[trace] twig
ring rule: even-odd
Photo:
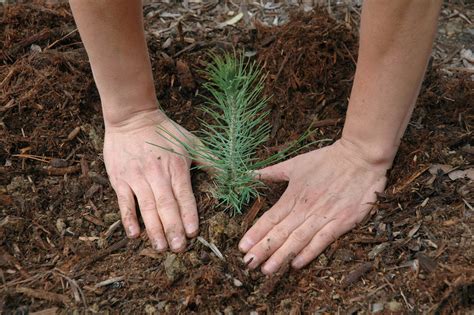
[[[393,188],[393,193],[399,193],[402,191],[410,184],[421,175],[430,168],[430,165],[427,165],[423,167],[418,171],[413,174],[406,180],[400,184]]]
[[[407,299],[402,290],[400,288],[400,292],[404,301],[406,305],[409,310],[413,310],[413,306],[412,305],[408,303]]]
[[[217,246],[212,243],[210,243],[203,238],[199,236],[198,235],[197,240],[207,247],[220,259],[224,261],[225,261],[225,259],[222,253],[221,253],[217,247]]]
[[[26,154],[13,154],[12,157],[16,157],[25,159],[29,159],[38,161],[46,163],[48,163],[54,158],[41,156],[36,155]]]
[[[79,30],[77,28],[75,29],[52,43],[45,48],[44,51],[49,49],[55,45],[59,42],[63,40],[73,34]]]
[[[123,276],[118,276],[120,277],[116,277],[110,278],[106,280],[100,282],[95,285],[95,288],[99,288],[102,287],[107,286],[116,282],[120,282],[120,281],[124,280],[125,277]]]
[[[82,268],[83,269],[92,264],[100,260],[109,255],[115,251],[122,248],[126,246],[129,240],[126,237],[121,240],[113,244],[109,247],[98,253],[86,259],[81,263],[81,262],[77,264],[72,268],[73,272],[77,272],[78,270]]]
[[[117,220],[111,225],[109,227],[105,233],[104,234],[104,238],[107,238],[111,236],[115,231],[116,230],[121,226],[121,220]]]
[[[274,82],[277,82],[279,78],[284,67],[288,61],[289,57],[288,54],[287,54],[284,59],[278,71],[274,80]]]
[[[314,128],[318,128],[330,126],[336,126],[342,124],[343,120],[342,118],[338,118],[334,119],[326,119],[317,121],[313,121],[311,126]]]
[[[83,304],[85,308],[87,308],[87,304],[85,296],[82,290],[75,280],[70,278],[62,273],[63,272],[58,269],[54,269],[56,270],[55,274],[58,275],[66,280],[70,284],[72,291],[73,289],[73,294],[75,299],[78,303],[82,301]]]
[[[357,63],[355,59],[350,51],[344,42],[342,42],[342,44],[345,49],[348,53],[355,67],[356,65],[357,67]]]

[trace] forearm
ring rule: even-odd
[[[106,125],[120,124],[135,114],[145,111],[153,110],[157,107],[150,62],[144,34],[141,1],[137,0],[70,0],[70,4],[83,42],[87,51],[95,80],[101,99]]]
[[[360,148],[370,162],[387,166],[391,165],[413,110],[430,54],[435,33],[441,2],[440,0],[399,0],[395,1],[387,0],[366,0],[363,6],[360,34],[360,44],[357,68],[342,138],[350,145]]]

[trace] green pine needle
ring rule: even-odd
[[[262,97],[265,76],[254,62],[245,62],[243,57],[238,59],[229,54],[222,56],[212,55],[212,62],[204,72],[209,81],[203,85],[211,95],[202,109],[209,117],[211,122],[201,120],[202,130],[196,133],[202,143],[197,145],[192,145],[180,140],[171,132],[159,127],[158,133],[172,143],[182,145],[191,159],[203,162],[197,168],[211,168],[214,179],[214,197],[227,209],[231,210],[232,214],[241,213],[244,206],[259,195],[259,189],[265,186],[254,175],[254,171],[281,160],[290,154],[295,152],[294,147],[309,135],[309,131],[286,149],[262,161],[258,161],[256,157],[257,150],[268,140],[271,130],[270,126],[266,119],[269,113],[266,107],[268,98]],[[166,150],[170,149],[159,146]]]

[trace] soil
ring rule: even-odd
[[[201,240],[193,239],[183,254],[158,254],[150,248],[145,232],[139,240],[127,240],[121,225],[115,195],[107,179],[102,157],[103,125],[99,100],[84,49],[67,5],[26,5],[0,6],[0,46],[1,50],[0,85],[0,312],[20,314],[44,310],[49,314],[70,312],[177,313],[278,313],[325,312],[462,313],[474,309],[474,248],[473,243],[474,211],[472,142],[474,83],[460,72],[444,79],[439,70],[430,66],[412,119],[389,177],[389,184],[365,222],[330,246],[317,260],[301,271],[284,268],[275,276],[267,277],[256,271],[247,271],[236,245],[253,219],[252,215],[231,217],[216,206],[209,193],[210,180],[205,173],[193,173],[193,183],[201,220],[201,238],[215,245],[224,256],[221,260]],[[201,69],[205,68],[209,51],[233,50],[251,52],[267,73],[265,94],[274,96],[270,100],[272,136],[260,155],[270,154],[305,132],[311,124],[317,128],[312,138],[336,139],[340,136],[357,57],[357,35],[321,11],[293,14],[288,24],[271,28],[257,23],[256,28],[194,33],[194,46],[176,34],[171,44],[166,45],[149,35],[149,46],[160,104],[169,116],[190,130],[199,129],[196,117],[204,118],[198,108],[203,102]],[[249,206],[249,213],[260,215],[274,204],[284,189],[284,185],[271,185],[262,199]]]

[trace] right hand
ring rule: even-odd
[[[104,144],[104,161],[112,185],[117,195],[122,221],[127,234],[131,239],[140,236],[140,228],[137,218],[137,210],[134,198],[136,196],[141,215],[143,219],[147,233],[153,247],[159,251],[164,251],[169,247],[172,251],[177,252],[184,250],[186,246],[186,237],[195,237],[198,233],[198,216],[196,202],[193,194],[189,169],[191,164],[191,160],[180,155],[154,146],[149,143],[172,149],[177,153],[186,154],[184,148],[171,143],[157,133],[157,125],[162,127],[183,141],[194,141],[195,137],[186,130],[172,121],[157,109],[137,113],[120,124],[106,125]]]

